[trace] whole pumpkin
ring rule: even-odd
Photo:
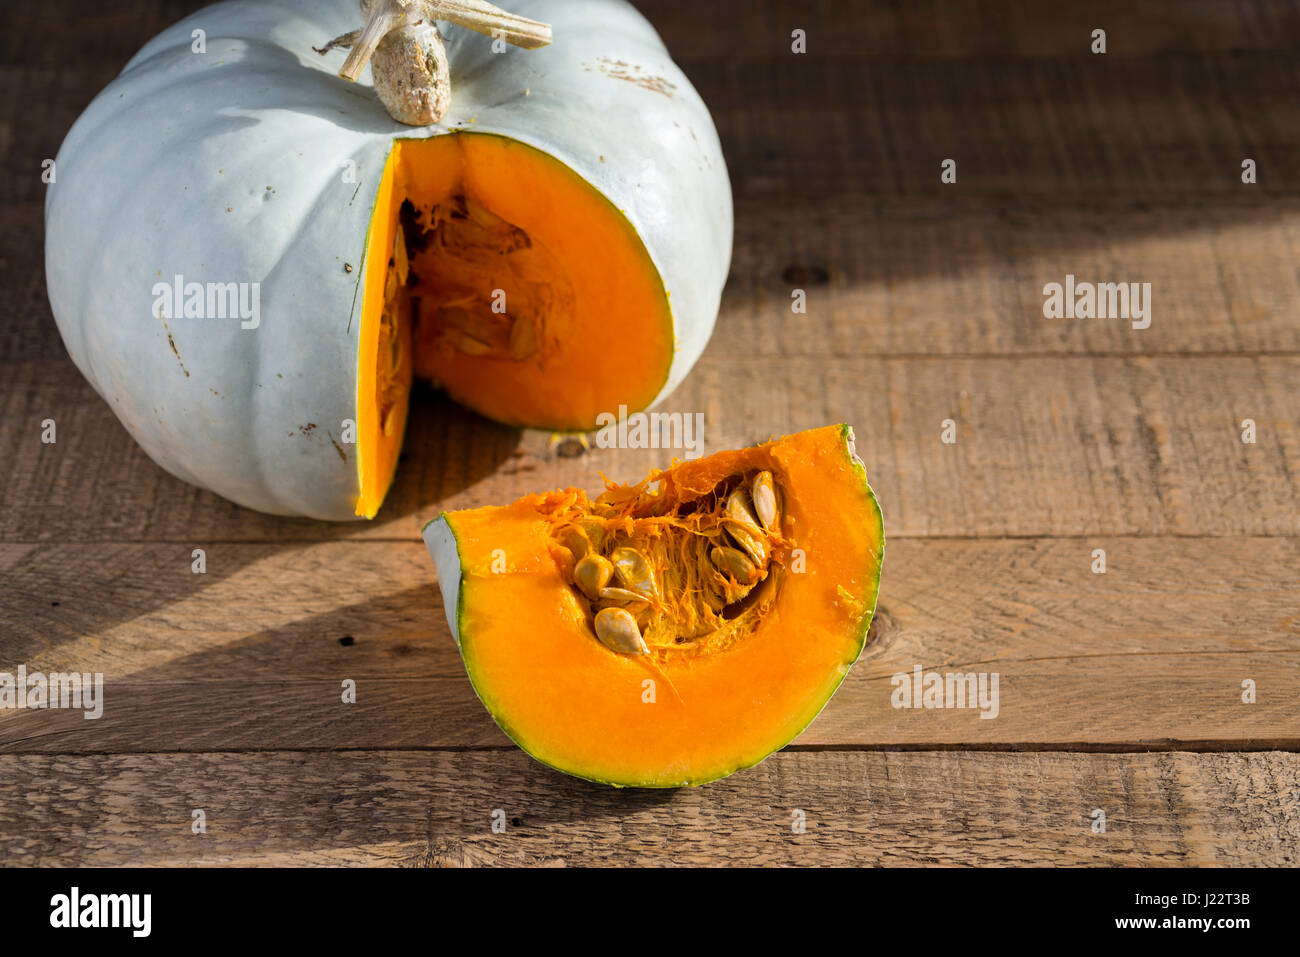
[[[452,84],[450,109],[436,125],[412,128],[392,120],[372,87],[370,68],[355,85],[335,75],[346,54],[323,45],[362,24],[355,0],[234,0],[200,10],[150,41],[78,119],[59,151],[46,205],[46,272],[52,310],[73,361],[151,458],[170,473],[253,509],[335,520],[376,514],[396,468],[412,376],[428,378],[465,404],[503,423],[560,430],[593,428],[600,413],[642,409],[669,394],[700,355],[711,331],[731,258],[731,189],[708,111],[646,20],[623,0],[516,0],[511,11],[553,25],[554,43],[528,51],[452,26],[440,25]]]

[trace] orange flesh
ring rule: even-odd
[[[814,718],[859,655],[874,608],[883,543],[878,508],[851,449],[851,431],[829,426],[742,451],[724,452],[650,476],[659,493],[651,498],[649,484],[613,489],[604,496],[633,535],[644,516],[671,503],[700,499],[732,476],[770,469],[783,493],[782,545],[773,561],[782,567],[774,602],[745,633],[722,642],[692,640],[680,646],[654,646],[646,657],[613,653],[594,638],[589,611],[568,581],[564,550],[554,547],[556,525],[587,499],[579,489],[531,496],[505,507],[451,513],[448,517],[462,562],[459,619],[462,654],[475,689],[504,730],[535,757],[572,774],[618,785],[663,786],[700,783],[753,764],[788,742]],[[508,568],[493,570],[494,550],[504,549]],[[655,682],[655,703],[643,701],[647,680]]]
[[[395,141],[381,182],[367,242],[362,291],[358,394],[358,516],[374,516],[392,479],[400,447],[412,372],[446,390],[457,401],[503,423],[555,430],[589,430],[602,412],[645,409],[666,383],[675,345],[671,312],[660,276],[631,224],[607,199],[561,162],[532,147],[501,136],[461,132],[423,139]],[[409,346],[397,361],[379,344],[403,201],[409,201],[416,215],[414,235],[406,231],[412,276],[389,313],[402,313],[393,339]],[[475,231],[462,214],[467,207],[496,225],[493,232]],[[454,324],[462,319],[472,322],[469,346]],[[512,245],[492,248],[493,236],[516,236]],[[517,324],[525,335],[510,339]]]
[[[356,439],[359,494],[355,510],[358,516],[372,518],[377,512],[386,494],[395,470],[405,426],[411,377],[409,310],[398,332],[399,340],[407,344],[404,361],[394,368],[389,353],[379,347],[386,303],[385,289],[398,221],[399,198],[394,189],[394,173],[399,158],[396,148],[389,155],[381,182],[367,241],[361,293],[362,309],[360,320]],[[399,399],[392,410],[385,410],[385,398],[395,392],[399,393]],[[385,411],[389,418],[388,429],[384,428]]]

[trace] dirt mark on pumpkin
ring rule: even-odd
[[[185,376],[189,378],[190,374],[184,365],[183,361],[180,356],[178,349],[171,334],[168,330],[167,337],[168,344],[175,355]]]
[[[605,57],[598,57],[596,61],[597,68],[611,78],[625,81],[672,99],[677,86],[661,77],[644,72],[641,66]]]
[[[339,455],[342,461],[347,462],[348,458],[346,453],[335,438],[333,437],[332,433],[326,432],[332,444]]]

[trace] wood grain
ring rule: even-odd
[[[669,791],[621,791],[568,779],[517,753],[380,752],[307,754],[132,755],[119,757],[0,756],[0,855],[13,864],[313,864],[678,866],[699,865],[1115,865],[1294,865],[1300,861],[1300,757],[1293,754],[1216,755],[1168,754],[781,753],[755,768],[704,788]],[[190,831],[194,809],[204,810],[207,833]],[[1095,810],[1105,811],[1106,833],[1092,832]],[[804,811],[805,833],[793,833],[794,810]],[[495,810],[506,825],[504,834],[490,829]]]
[[[1288,539],[1099,539],[976,541],[904,540],[888,545],[881,600],[871,643],[835,697],[797,743],[817,747],[1138,748],[1300,747],[1300,614],[1293,591],[1300,544]],[[104,717],[90,721],[74,710],[0,711],[0,752],[69,752],[316,748],[509,747],[474,695],[448,630],[431,563],[420,544],[342,542],[290,546],[212,545],[205,575],[191,574],[189,549],[174,545],[6,546],[0,549],[0,572],[9,582],[10,602],[1,621],[0,670],[103,672],[106,698]],[[917,665],[924,671],[999,674],[999,713],[987,720],[976,710],[895,709],[893,675],[911,675]],[[342,680],[357,682],[357,704],[341,703]],[[1107,549],[1107,573],[1090,571],[1097,547]],[[1242,683],[1249,678],[1257,687],[1257,703],[1242,704]]]
[[[791,28],[802,27],[809,36],[809,56],[895,61],[992,58],[1007,59],[1090,59],[1091,30],[1101,26],[1108,29],[1108,57],[1168,58],[1174,55],[1294,50],[1300,33],[1300,14],[1293,3],[1251,4],[1221,0],[1094,0],[1071,4],[1045,4],[1029,0],[999,0],[992,2],[945,2],[934,0],[896,3],[885,0],[755,0],[745,4],[746,16],[738,16],[732,0],[700,0],[684,8],[673,0],[636,0],[636,4],[655,25],[678,58],[785,54],[789,49]]]
[[[948,193],[1004,200],[1033,197],[1068,208],[1119,197],[1195,205],[1208,200],[1234,201],[1247,209],[1269,196],[1296,196],[1300,168],[1292,106],[1300,87],[1293,69],[1295,52],[1208,59],[1196,56],[1124,59],[1101,56],[1078,60],[1019,60],[996,57],[935,62],[912,60],[782,55],[760,60],[714,57],[685,63],[692,81],[722,107],[713,111],[738,194],[787,203],[801,193],[925,197]],[[956,183],[942,184],[940,163],[948,157],[956,161]],[[1256,183],[1242,184],[1242,161],[1256,161]]]
[[[98,722],[69,711],[0,711],[0,859],[12,864],[503,865],[869,864],[1300,865],[1300,755],[1300,718],[1300,397],[1300,125],[1300,7],[1293,2],[1098,0],[1078,4],[783,0],[638,1],[711,109],[728,159],[736,205],[735,252],[715,337],[693,375],[660,409],[706,414],[705,452],[834,421],[849,421],[884,509],[889,543],[874,639],[831,704],[790,750],[703,790],[618,793],[539,767],[508,742],[473,695],[450,637],[418,527],[442,509],[501,503],[538,489],[638,478],[673,452],[599,449],[562,459],[549,436],[499,427],[421,389],[395,487],[376,523],[342,526],[256,515],[169,477],[146,458],[65,357],[44,292],[42,170],[78,114],[147,39],[204,0],[137,0],[104,9],[53,0],[5,10],[0,38],[0,289],[0,669],[103,671],[108,701]],[[1042,286],[1065,277],[1152,283],[1153,325],[1043,319]],[[999,673],[999,715],[891,707],[892,675],[928,670]],[[939,183],[939,160],[958,160],[957,184]],[[789,53],[791,29],[807,30],[808,54]],[[1107,29],[1108,53],[1088,52],[1094,28]],[[1240,183],[1243,158],[1257,160],[1258,184]],[[194,807],[207,811],[208,834],[189,832]],[[339,702],[342,679],[358,682],[357,704]],[[57,421],[58,443],[40,444],[45,417]],[[791,809],[807,812],[807,834],[791,833]],[[191,574],[192,549],[206,550],[207,574]],[[790,313],[792,289],[806,291],[807,314]],[[939,441],[943,419],[956,421],[956,445]],[[1256,421],[1257,443],[1241,443],[1242,419]],[[1095,548],[1107,551],[1107,574],[1090,571]],[[1106,810],[1107,833],[1091,832],[1093,809]],[[1243,680],[1256,682],[1258,703],[1241,703]],[[489,830],[494,808],[506,813],[506,834]]]
[[[859,451],[883,507],[888,536],[1295,535],[1300,529],[1300,406],[1295,389],[1300,357],[953,359],[725,355],[725,342],[716,338],[708,356],[662,409],[705,415],[705,451],[744,446],[769,437],[840,421],[855,426]],[[496,427],[432,395],[419,405],[394,487],[377,521],[364,526],[332,525],[253,514],[166,476],[135,446],[94,392],[57,362],[11,367],[13,386],[0,400],[0,542],[162,540],[198,546],[209,540],[283,541],[371,537],[415,539],[422,524],[444,509],[504,503],[528,492],[572,485],[599,490],[602,475],[633,482],[681,452],[596,448],[579,459],[560,459],[544,434]],[[42,445],[40,423],[47,415],[58,422],[58,443]],[[1246,417],[1257,423],[1257,443],[1243,445],[1239,428]],[[956,444],[940,441],[945,418],[956,423]]]
[[[911,357],[1177,356],[1205,353],[1294,353],[1300,350],[1300,281],[1291,265],[1300,257],[1300,204],[1287,199],[1248,204],[1209,202],[1181,206],[1104,198],[1069,205],[1016,196],[996,202],[962,193],[901,200],[850,193],[811,202],[796,194],[778,202],[759,195],[738,200],[736,249],[711,357],[735,355],[734,343],[745,343],[745,352],[778,361],[790,355]],[[1068,273],[1080,281],[1151,283],[1151,327],[1139,331],[1123,320],[1044,319],[1044,285],[1064,282]],[[806,315],[792,313],[793,289],[806,293]]]

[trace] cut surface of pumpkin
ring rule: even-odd
[[[648,407],[667,381],[674,353],[673,319],[661,277],[631,223],[598,191],[553,156],[504,136],[460,132],[427,138],[396,140],[389,154],[367,240],[363,282],[358,388],[359,515],[372,518],[383,499],[397,463],[413,376],[430,381],[460,403],[503,423],[555,430],[593,429],[599,414],[624,405],[633,410]]]
[[[610,485],[594,500],[578,488],[528,496],[510,505],[446,513],[427,525],[423,534],[437,567],[448,618],[475,690],[502,729],[534,758],[579,777],[621,786],[668,787],[703,783],[756,763],[791,740],[818,714],[864,646],[877,595],[883,548],[881,516],[847,426],[831,426],[688,462],[652,474],[637,485]]]

